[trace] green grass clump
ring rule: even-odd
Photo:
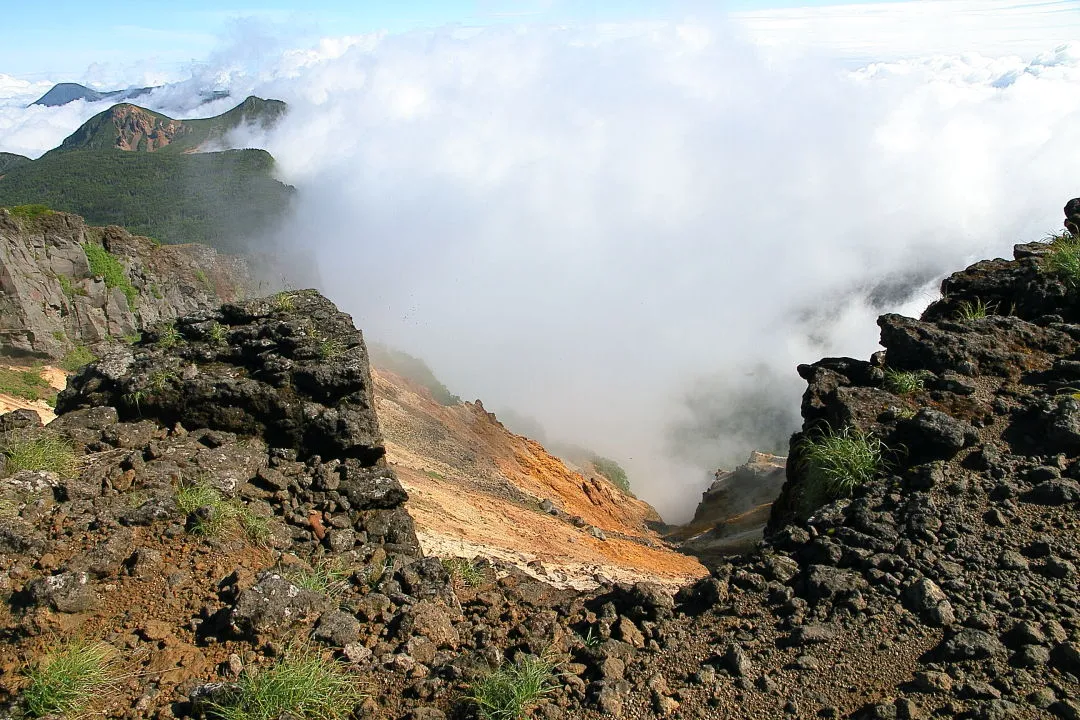
[[[884,372],[884,387],[889,391],[897,395],[905,395],[925,390],[926,373],[921,371],[905,371],[886,368]]]
[[[225,344],[227,339],[227,331],[225,327],[219,323],[215,322],[211,324],[207,333],[209,340],[215,344]]]
[[[161,347],[167,349],[173,347],[183,339],[183,337],[174,323],[169,323],[161,327],[158,331],[156,344]]]
[[[293,310],[295,306],[295,295],[291,292],[283,291],[276,294],[274,297],[273,303],[276,310],[280,312],[289,312]]]
[[[62,369],[70,372],[74,372],[84,366],[99,359],[84,345],[76,345],[72,350],[71,350],[62,358],[59,364]]]
[[[42,431],[12,431],[0,437],[0,450],[6,457],[5,471],[10,475],[23,470],[44,471],[54,472],[63,477],[71,477],[75,474],[77,463],[75,451],[71,444],[57,435]]]
[[[1043,267],[1046,271],[1059,275],[1068,286],[1074,288],[1080,284],[1080,238],[1064,233],[1059,235],[1054,235],[1047,238],[1050,245],[1050,250],[1043,258]]]
[[[30,401],[45,400],[56,395],[56,391],[40,374],[37,369],[13,369],[0,367],[0,393],[14,396]]]
[[[11,215],[22,220],[35,220],[42,217],[54,214],[54,211],[44,204],[24,204],[8,208]]]
[[[334,597],[343,593],[348,586],[349,571],[336,561],[325,559],[308,568],[299,567],[290,569],[287,575],[290,581],[298,587]]]
[[[61,287],[63,293],[66,297],[71,298],[77,296],[87,296],[88,294],[85,289],[74,285],[72,279],[64,275],[57,275],[56,277]]]
[[[974,301],[965,300],[960,302],[957,309],[957,318],[962,321],[969,321],[981,319],[987,317],[993,308],[977,297]]]
[[[590,461],[596,471],[608,480],[626,494],[633,496],[627,474],[623,468],[614,460],[595,455],[591,457]]]
[[[115,652],[105,644],[75,642],[51,654],[38,664],[24,671],[30,682],[22,693],[22,706],[30,717],[42,717],[48,715],[77,715],[83,712],[91,701],[116,681],[118,676],[114,662]]]
[[[520,655],[514,663],[508,663],[472,685],[468,700],[475,704],[482,720],[520,720],[538,699],[554,690],[554,664],[545,659],[529,655]]]
[[[227,701],[213,705],[210,715],[223,720],[277,720],[288,716],[302,720],[337,720],[350,717],[354,709],[365,697],[357,682],[344,664],[307,650],[287,653],[270,668],[245,670],[238,679],[236,690]]]
[[[803,492],[804,510],[810,511],[833,499],[850,495],[856,487],[874,478],[883,469],[885,446],[878,437],[853,428],[845,428],[838,431],[830,429],[816,435],[809,436],[803,440],[799,449],[800,465],[804,469],[806,485]]]
[[[183,485],[176,492],[175,498],[178,509],[189,519],[189,529],[193,534],[209,537],[220,537],[232,530],[239,528],[248,538],[255,542],[263,542],[269,535],[268,519],[256,515],[238,500],[228,498],[219,491],[202,481]]]
[[[119,259],[102,246],[92,242],[86,242],[82,244],[92,273],[103,278],[107,288],[120,288],[127,298],[127,303],[130,309],[134,310],[137,291],[131,284],[126,272]]]
[[[452,579],[457,580],[470,587],[476,587],[482,584],[485,578],[483,571],[477,564],[464,558],[456,557],[451,557],[440,560],[442,564]]]

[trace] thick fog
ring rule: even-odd
[[[865,60],[872,38],[844,45],[841,30],[779,43],[764,39],[790,38],[792,25],[765,17],[736,22],[714,17],[687,22],[593,27],[505,27],[335,39],[297,50],[231,55],[228,47],[196,76],[230,87],[238,101],[247,92],[284,99],[293,107],[285,122],[267,137],[237,136],[235,144],[266,146],[279,161],[281,178],[299,188],[297,212],[281,235],[318,260],[324,289],[369,335],[424,358],[453,393],[540,423],[550,441],[582,445],[625,464],[636,492],[672,522],[687,518],[715,467],[742,462],[752,449],[779,450],[797,422],[802,383],[794,366],[836,353],[866,357],[877,348],[876,314],[890,309],[916,313],[931,299],[942,276],[984,256],[1006,256],[1014,242],[1036,239],[1061,226],[1061,205],[1080,192],[1080,44],[999,43],[992,31],[972,31],[970,48],[943,32],[939,48],[907,48],[895,38],[881,48],[880,63]],[[69,120],[70,105],[32,119],[9,103],[0,107],[0,150],[40,154],[42,139]],[[191,105],[174,86],[170,103]]]

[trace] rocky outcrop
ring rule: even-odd
[[[80,343],[98,349],[111,342],[133,336],[147,326],[188,313],[217,306],[247,294],[250,289],[246,265],[242,260],[224,255],[202,245],[159,246],[150,239],[131,235],[119,227],[95,228],[86,226],[80,217],[63,213],[45,213],[32,218],[19,217],[0,207],[0,354],[58,360]],[[118,265],[118,276],[106,278],[92,272],[86,246],[102,247]]]
[[[700,557],[706,564],[712,564],[727,556],[748,552],[761,538],[773,502],[779,494],[785,480],[785,458],[760,452],[752,452],[747,462],[732,470],[717,470],[714,481],[704,493],[691,521],[669,534],[670,538],[680,542],[681,551]]]

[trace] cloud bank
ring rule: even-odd
[[[268,138],[237,137],[238,144],[263,144],[278,158],[283,179],[299,187],[300,204],[283,236],[319,261],[326,291],[370,335],[424,357],[453,392],[539,420],[551,440],[572,442],[625,462],[637,493],[674,522],[689,515],[713,468],[742,461],[750,450],[780,443],[797,421],[801,382],[793,366],[835,353],[865,357],[878,346],[874,316],[887,309],[914,312],[931,299],[939,277],[979,257],[1007,254],[1012,243],[1037,238],[1060,225],[1060,205],[1078,193],[1074,169],[1080,162],[1080,45],[1064,43],[1025,57],[1005,53],[925,54],[883,45],[881,62],[852,62],[852,53],[828,44],[778,47],[761,43],[761,30],[723,17],[690,22],[590,27],[509,27],[328,39],[313,47],[252,55],[222,52],[215,65],[235,93],[280,97],[294,106],[286,122]],[[11,150],[11,135],[0,124],[0,149]]]

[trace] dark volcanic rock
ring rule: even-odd
[[[57,401],[58,414],[101,405],[117,407],[122,419],[153,418],[168,426],[181,421],[186,428],[202,427],[262,437],[272,446],[295,448],[302,458],[313,456],[360,459],[367,464],[377,461],[384,453],[374,409],[373,389],[365,345],[351,318],[315,291],[302,291],[226,305],[217,312],[192,315],[177,320],[174,326],[160,326],[131,349],[120,348],[74,377]]]

